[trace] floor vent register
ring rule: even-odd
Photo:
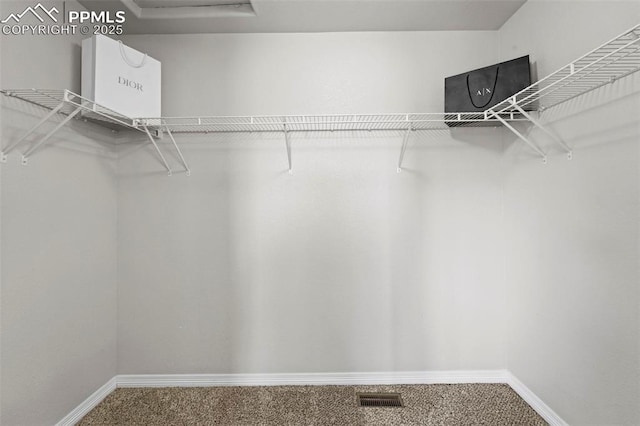
[[[358,406],[363,407],[403,407],[402,400],[399,393],[358,393],[357,396],[358,402]]]

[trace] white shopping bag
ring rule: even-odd
[[[81,96],[93,101],[99,105],[110,109],[119,114],[132,118],[161,117],[161,63],[147,55],[125,45],[121,42],[102,35],[97,35],[82,41],[82,91]]]

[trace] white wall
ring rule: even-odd
[[[116,374],[116,236],[116,154],[111,133],[80,123],[75,123],[62,129],[31,157],[30,166],[20,165],[20,149],[9,156],[9,162],[0,166],[1,216],[1,289],[0,408],[2,425],[50,425],[56,423],[99,387]],[[77,89],[79,85],[80,39],[66,36],[43,37],[1,36],[1,87],[6,88],[40,87]],[[41,119],[45,112],[34,106],[2,96],[0,133],[3,146],[19,137]],[[25,6],[2,1],[0,7],[1,17]],[[35,135],[42,135],[50,126],[39,130]]]
[[[123,38],[128,44],[162,60],[163,82],[163,116],[361,113],[442,111],[444,101],[443,78],[471,67],[490,65],[499,55],[498,33],[491,31],[451,32],[445,32],[258,34],[160,35],[128,36]]]
[[[484,128],[448,133],[415,134],[405,159],[406,172],[395,174],[401,133],[293,135],[294,175],[287,175],[283,135],[177,135],[194,174],[167,177],[143,137],[121,146],[115,161],[111,135],[77,123],[62,131],[24,169],[14,154],[1,171],[1,404],[2,424],[52,424],[116,373],[313,372],[508,368],[571,424],[639,424],[640,380],[638,266],[639,257],[638,95],[637,75],[550,112],[545,117],[576,151],[570,163],[557,153],[545,167],[507,133]],[[445,75],[530,53],[541,77],[639,21],[637,2],[551,2],[530,0],[499,32],[132,36],[125,41],[163,61],[164,115],[440,111]],[[79,39],[2,37],[2,87],[79,88]],[[27,130],[42,114],[33,108],[7,100],[2,101],[2,144]]]
[[[457,133],[458,140],[448,139],[448,131],[416,135],[406,155],[407,172],[395,173],[402,134],[293,134],[294,175],[287,175],[283,134],[177,136],[194,173],[167,178],[152,151],[137,144],[121,146],[119,168],[119,373],[239,373],[491,369],[505,366],[501,217],[501,134],[492,128]],[[290,113],[434,111],[443,108],[443,77],[469,68],[485,65],[499,58],[496,32],[400,33],[161,36],[129,36],[126,42],[163,61],[164,114],[286,114]],[[493,47],[479,51],[475,43]]]
[[[507,367],[570,424],[581,425],[623,424],[640,425],[640,367],[639,228],[638,215],[640,204],[639,148],[640,76],[635,75],[546,112],[542,117],[574,150],[574,159],[570,161],[554,147],[547,144],[545,135],[535,131],[530,134],[553,153],[546,167],[520,143],[508,144],[505,177],[505,234],[507,238],[506,267],[509,313]],[[503,59],[530,53],[541,78],[640,22],[640,2],[607,2],[529,1],[503,26],[501,33]]]

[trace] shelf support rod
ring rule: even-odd
[[[28,157],[56,132],[74,117],[79,113],[82,108],[79,106],[59,123],[48,133],[44,136],[35,144],[25,152],[23,153],[22,160],[22,165],[27,165],[28,161]]]
[[[523,141],[542,157],[543,163],[547,163],[546,153],[535,144],[523,135],[516,129],[498,114],[491,109],[490,114],[492,115],[502,123],[506,127],[510,130],[519,138]]]
[[[286,122],[283,126],[284,128],[284,132],[286,148],[287,152],[288,164],[288,173],[292,175],[292,164],[291,149],[291,145]]]
[[[516,109],[526,118],[533,124],[545,133],[555,142],[559,145],[566,151],[568,159],[571,160],[572,158],[572,149],[561,139],[549,130],[517,104],[512,101],[510,101],[513,107]]]
[[[0,161],[4,163],[7,161],[7,155],[38,128],[47,121],[53,116],[60,111],[60,109],[64,106],[65,102],[61,102],[53,109],[24,135],[16,141],[11,144],[5,148],[0,152]]]
[[[165,124],[165,128],[177,152],[186,172],[187,176],[191,176],[191,172],[186,161],[173,136],[170,130],[168,125]]]
[[[164,165],[168,172],[168,176],[172,176],[172,171],[165,158],[154,139],[149,130],[146,124],[141,124],[144,129],[147,135],[161,159]]]
[[[412,127],[410,126],[411,127],[407,128],[404,134],[403,141],[402,145],[398,162],[397,171],[399,174],[402,170],[402,164],[410,136],[411,130],[412,132]]]

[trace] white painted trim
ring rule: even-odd
[[[532,391],[523,383],[510,372],[507,372],[507,382],[511,388],[537,412],[544,420],[548,422],[550,426],[569,426],[566,422],[546,404]]]
[[[271,374],[183,374],[143,375],[117,375],[117,387],[176,387],[239,386],[311,385],[362,385],[385,384],[443,384],[466,383],[507,383],[508,374],[506,370],[481,370],[477,371],[436,371],[414,372],[373,372],[351,373],[293,373]]]
[[[92,394],[55,425],[58,426],[71,426],[75,424],[84,416],[102,401],[109,394],[117,388],[117,376],[111,379]]]
[[[116,388],[127,387],[197,387],[220,386],[265,386],[288,385],[383,385],[406,384],[447,384],[470,383],[506,383],[536,411],[551,426],[569,426],[566,422],[508,370],[487,370],[455,371],[377,372],[347,373],[292,373],[270,374],[168,374],[118,375],[108,381],[60,421],[55,426],[71,426],[77,422]]]

